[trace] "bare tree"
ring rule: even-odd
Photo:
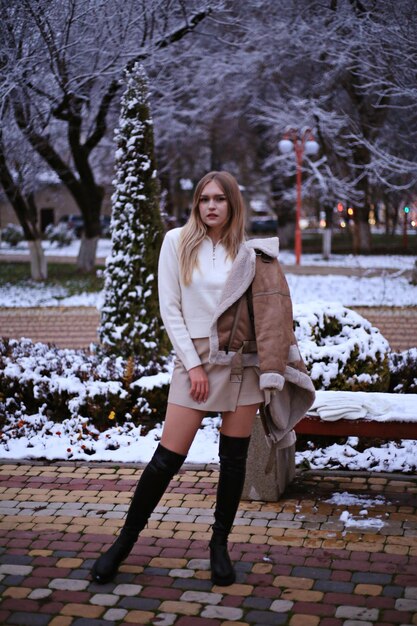
[[[3,130],[0,125],[0,184],[3,188],[5,195],[14,209],[24,234],[29,246],[31,263],[31,277],[35,280],[45,280],[47,277],[47,265],[46,258],[41,243],[41,235],[38,224],[37,215],[37,209],[33,192],[25,189],[23,182],[22,170],[18,161],[14,160],[12,170],[9,155],[5,147],[3,139]]]
[[[379,187],[395,190],[399,184],[410,189],[416,182],[416,159],[404,143],[404,136],[394,131],[399,128],[398,112],[404,120],[404,105],[409,97],[394,98],[391,90],[387,88],[396,72],[395,58],[401,57],[401,65],[410,65],[393,35],[394,30],[405,27],[410,14],[402,16],[394,2],[330,0],[320,4],[304,3],[300,10],[299,3],[286,3],[287,18],[285,28],[280,34],[280,42],[286,54],[274,65],[279,67],[279,79],[270,82],[269,92],[259,105],[269,123],[269,138],[285,131],[287,125],[296,126],[309,125],[314,128],[321,147],[320,159],[315,162],[305,161],[305,184],[307,190],[315,187],[321,196],[320,202],[346,200],[354,206],[355,234],[355,251],[366,251],[370,249],[369,211]],[[272,29],[266,30],[259,49],[265,50],[273,36]],[[286,172],[287,165],[276,159],[277,172]],[[369,82],[380,85],[378,90],[369,88]],[[399,177],[401,169],[403,174],[401,183]]]
[[[103,187],[97,174],[97,148],[106,136],[111,109],[117,105],[123,70],[135,62],[163,50],[192,31],[211,11],[206,7],[186,10],[187,3],[177,0],[132,0],[122,3],[112,0],[54,0],[47,2],[40,0],[24,0],[20,3],[10,3],[6,0],[1,0],[2,23],[0,34],[5,42],[4,51],[5,57],[0,76],[3,94],[10,103],[17,123],[26,140],[56,174],[72,195],[84,219],[85,228],[77,263],[80,269],[87,271],[93,268],[100,227],[99,219],[103,195]]]
[[[416,129],[417,57],[414,44],[417,17],[412,0],[325,0],[319,3],[290,0],[250,0],[242,4],[229,0],[212,0],[210,18],[207,0],[129,0],[121,4],[113,0],[50,0],[23,0],[11,8],[6,0],[0,0],[4,18],[0,31],[8,43],[5,49],[14,62],[7,72],[0,68],[0,89],[13,104],[15,114],[26,137],[66,184],[85,214],[86,240],[80,248],[80,262],[84,267],[93,260],[102,190],[104,160],[110,172],[111,129],[116,122],[122,69],[137,59],[143,58],[150,80],[157,155],[163,179],[174,194],[181,178],[198,179],[205,169],[228,168],[249,188],[268,190],[287,236],[293,228],[295,159],[281,159],[276,146],[286,127],[312,126],[321,149],[317,160],[303,160],[303,191],[330,214],[338,200],[348,203],[355,208],[355,239],[357,251],[370,249],[369,210],[378,198],[394,206],[401,196],[416,189]],[[81,252],[89,250],[85,262]]]
[[[304,159],[303,190],[330,214],[337,201],[342,201],[354,207],[356,251],[370,248],[369,210],[382,192],[416,189],[416,157],[411,148],[415,143],[415,101],[417,56],[413,42],[417,18],[411,0],[399,4],[391,0],[327,0],[317,3],[282,0],[253,0],[245,3],[226,3],[226,10],[210,21],[210,30],[199,36],[200,48],[190,46],[188,63],[181,63],[185,57],[171,59],[153,83],[156,88],[154,107],[159,160],[178,177],[213,166],[227,166],[245,179],[271,190],[271,199],[277,211],[285,240],[293,227],[295,159],[282,159],[278,153],[277,143],[287,127],[312,126],[322,149],[317,160]]]

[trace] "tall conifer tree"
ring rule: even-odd
[[[157,288],[157,267],[159,251],[163,236],[163,228],[159,205],[159,188],[155,163],[154,150],[153,125],[150,112],[147,77],[142,66],[137,62],[126,74],[127,87],[122,98],[119,126],[115,133],[117,142],[115,190],[112,199],[112,217],[111,224],[112,250],[107,262],[105,273],[105,300],[101,315],[100,338],[106,350],[126,357],[137,356],[142,365],[157,363],[165,352],[165,335],[159,315]]]

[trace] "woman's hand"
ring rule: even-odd
[[[190,395],[192,399],[199,403],[207,401],[209,389],[208,377],[204,370],[203,366],[200,365],[190,369],[188,372],[191,386],[190,391]]]

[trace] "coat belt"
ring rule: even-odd
[[[231,362],[231,366],[230,381],[233,382],[239,383],[242,381],[243,371],[243,354],[252,353],[256,353],[257,349],[256,341],[254,340],[243,341],[242,345],[239,349],[235,354]]]

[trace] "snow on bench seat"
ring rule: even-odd
[[[417,439],[417,394],[394,394],[370,392],[317,391],[315,402],[305,418],[298,423],[295,429],[297,434],[337,436],[351,436],[374,437],[385,439]]]

